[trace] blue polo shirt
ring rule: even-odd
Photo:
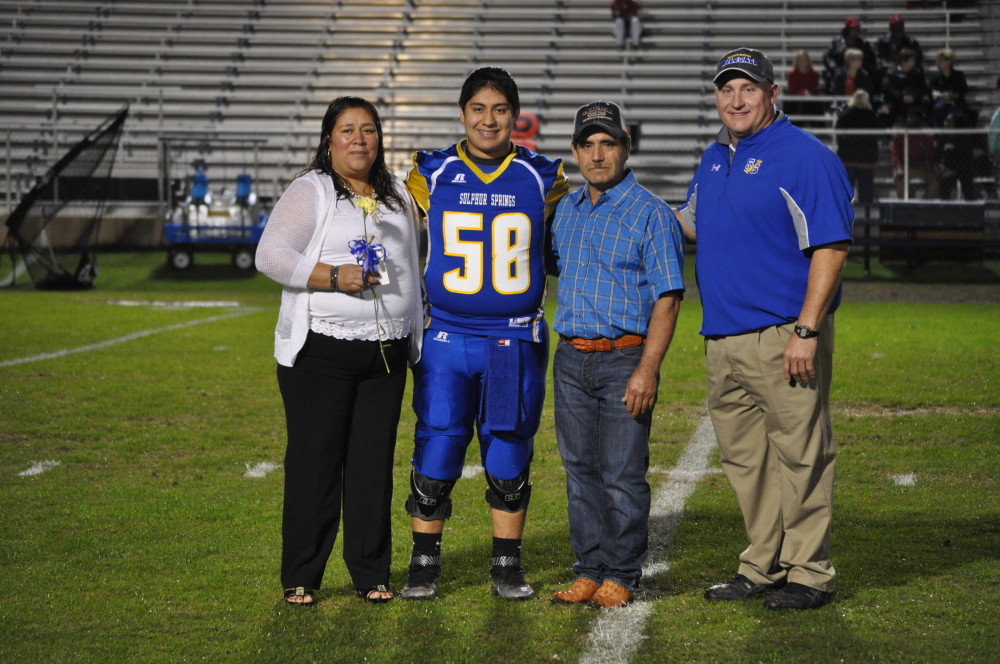
[[[668,205],[637,183],[632,172],[628,171],[622,181],[601,195],[596,203],[591,203],[587,185],[565,196],[559,203],[552,226],[552,246],[559,271],[557,309],[554,325],[555,332],[566,336],[589,338],[613,338],[626,334],[646,334],[654,305],[659,297],[671,291],[683,291],[683,239],[679,223]]]
[[[708,336],[739,334],[796,321],[804,302],[812,249],[826,244],[851,241],[853,220],[852,189],[841,160],[815,137],[790,123],[783,115],[772,124],[740,141],[731,155],[728,130],[723,129],[719,141],[707,148],[688,191],[688,201],[679,209],[686,220],[694,225],[697,237],[696,273],[703,306],[702,334]],[[832,313],[840,303],[840,287],[828,312]]]

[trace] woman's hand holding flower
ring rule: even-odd
[[[339,287],[342,291],[353,292],[360,292],[372,286],[379,285],[380,281],[377,273],[371,273],[365,278],[362,266],[354,264],[344,264],[340,266],[338,278],[338,283]]]

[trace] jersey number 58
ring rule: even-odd
[[[493,219],[490,229],[492,287],[497,293],[507,295],[525,292],[530,287],[529,250],[531,243],[531,226],[529,218],[524,213],[501,213]],[[445,212],[442,219],[443,251],[446,256],[458,256],[464,258],[464,265],[448,272],[443,275],[443,283],[447,291],[464,294],[474,294],[482,289],[486,267],[484,257],[485,250],[483,241],[462,240],[462,230],[483,231],[483,215],[464,212]]]

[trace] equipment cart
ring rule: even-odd
[[[160,137],[161,203],[165,212],[164,236],[168,247],[168,265],[175,270],[185,270],[193,266],[195,252],[230,252],[233,266],[241,270],[253,269],[255,252],[267,221],[269,205],[259,199],[254,191],[254,178],[247,171],[248,151],[252,151],[254,171],[258,171],[257,148],[267,140],[254,136],[220,136],[171,135]],[[199,157],[191,164],[196,167],[192,178],[174,174],[177,165],[187,166],[188,161],[177,157],[195,149],[200,154],[212,154],[215,178],[221,170],[221,188],[213,194],[210,184],[205,160]],[[235,165],[239,170],[233,182],[227,177],[227,170]],[[230,182],[235,183],[235,190],[227,188]],[[235,160],[228,151],[236,151]]]
[[[258,223],[251,225],[209,225],[165,224],[165,234],[168,245],[168,265],[177,270],[189,269],[193,264],[195,251],[231,251],[233,266],[244,271],[254,268],[254,255],[266,222],[266,217],[262,217]]]

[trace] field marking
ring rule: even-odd
[[[912,473],[907,474],[903,474],[893,475],[892,479],[897,486],[915,486],[916,482],[916,476]]]
[[[463,467],[461,477],[467,479],[475,478],[485,470],[481,465],[467,465]]]
[[[708,468],[708,460],[716,445],[715,434],[709,416],[703,416],[682,455],[654,497],[651,506],[649,525],[649,556],[643,568],[643,576],[650,577],[666,572],[670,567],[668,554],[683,514],[685,502],[694,491],[699,480],[713,471]],[[638,599],[623,609],[605,609],[592,626],[586,650],[579,664],[627,664],[630,656],[645,638],[644,630],[652,609],[652,600]]]
[[[840,411],[844,416],[863,418],[885,418],[906,417],[924,415],[943,415],[966,416],[990,416],[1000,414],[1000,409],[987,407],[983,408],[943,407],[938,407],[905,409],[873,408],[865,408],[855,407],[845,408]]]
[[[147,306],[172,309],[197,308],[203,308],[238,307],[242,304],[237,301],[163,301],[155,300],[151,301],[131,300],[109,300],[108,304],[120,306]]]
[[[252,308],[245,310],[172,325],[151,330],[142,331],[97,343],[68,349],[0,362],[0,368],[49,359],[55,359],[74,354],[98,350],[121,343],[134,340],[155,334],[165,332],[246,315],[258,310]]]
[[[36,462],[26,470],[17,473],[18,476],[23,477],[38,475],[61,465],[61,462],[56,460],[45,460]]]
[[[647,472],[651,474],[663,474],[668,475],[675,479],[687,479],[692,478],[696,481],[706,474],[722,474],[724,471],[720,468],[708,468],[704,470],[690,471],[674,469],[665,469],[658,467],[651,467]]]
[[[268,474],[277,470],[281,469],[282,465],[269,462],[260,462],[251,466],[250,463],[245,463],[246,471],[241,477],[248,478],[263,478]]]

